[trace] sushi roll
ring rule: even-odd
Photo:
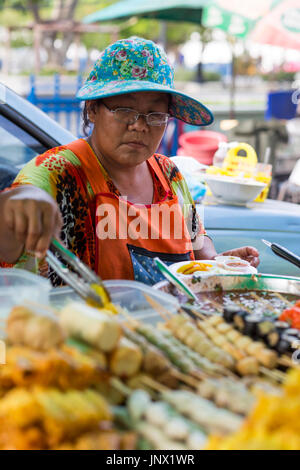
[[[248,312],[240,310],[234,316],[233,321],[236,327],[240,332],[244,333],[246,326],[246,317],[249,316]]]
[[[291,352],[295,349],[297,349],[297,345],[300,343],[299,339],[294,336],[291,336],[287,334],[283,334],[282,336],[282,340],[289,342],[290,346],[290,352]]]
[[[267,319],[264,317],[260,322],[258,325],[257,330],[257,334],[259,338],[265,339],[269,333],[275,329],[275,322],[269,319]]]
[[[265,338],[266,343],[272,348],[276,348],[280,341],[281,341],[282,337],[286,332],[289,328],[289,324],[285,322],[278,321],[274,321],[274,328],[270,333],[269,332]]]
[[[244,334],[251,337],[251,338],[256,339],[259,337],[258,330],[259,325],[261,321],[261,315],[257,315],[253,314],[255,315],[247,315],[245,318],[245,323]]]
[[[278,353],[281,354],[285,354],[291,352],[290,342],[287,341],[283,339],[281,339],[278,344],[277,344],[275,348]]]
[[[294,328],[288,328],[285,332],[284,334],[291,336],[294,336],[296,340],[297,339],[300,339],[300,331],[298,329]]]
[[[237,313],[241,311],[240,307],[236,306],[228,306],[224,308],[223,312],[223,316],[226,321],[226,322],[231,323],[234,321],[234,315],[239,314]]]

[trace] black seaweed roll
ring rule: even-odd
[[[234,315],[238,314],[241,310],[238,306],[228,306],[224,308],[223,312],[223,316],[226,321],[226,322],[231,323],[234,321]]]
[[[263,317],[260,322],[257,328],[257,336],[260,338],[265,339],[270,332],[274,331],[275,327],[275,325],[274,321],[271,320],[264,317]]]
[[[246,327],[246,317],[249,316],[249,313],[241,310],[234,314],[233,321],[236,327],[240,332],[244,332]]]
[[[254,339],[256,339],[259,337],[258,332],[258,328],[261,321],[261,317],[262,316],[253,314],[254,315],[247,315],[245,318],[245,327],[243,331],[243,333],[249,336]]]

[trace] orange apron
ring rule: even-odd
[[[96,272],[104,279],[133,279],[151,285],[163,279],[163,277],[156,267],[154,260],[156,256],[163,260],[167,264],[194,259],[192,243],[177,196],[173,194],[167,181],[154,157],[149,158],[148,162],[159,179],[166,193],[164,200],[152,205],[133,204],[114,194],[110,191],[102,169],[97,158],[88,143],[82,138],[66,146],[81,160],[83,170],[95,195],[96,258]]]

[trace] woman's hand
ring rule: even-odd
[[[260,262],[259,257],[259,253],[257,249],[253,247],[249,246],[244,246],[246,247],[242,247],[227,251],[219,254],[219,255],[230,256],[236,256],[247,261],[252,265],[250,266],[256,267],[258,266]]]
[[[37,187],[30,185],[24,185],[5,192],[1,194],[2,204],[0,204],[0,214],[3,221],[0,237],[1,252],[7,262],[13,263],[18,259],[24,249],[27,251],[32,252],[39,257],[44,257],[49,246],[53,236],[59,236],[60,231],[62,224],[62,220],[58,206],[54,200],[49,194]]]

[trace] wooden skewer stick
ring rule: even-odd
[[[278,358],[278,364],[287,367],[291,368],[296,366],[288,356],[284,357],[284,356]]]
[[[284,302],[287,306],[291,306],[293,305],[292,302],[288,301],[283,295],[277,292],[273,292],[274,295]]]
[[[283,382],[285,379],[285,374],[284,374],[279,371],[270,370],[266,368],[261,366],[259,369],[260,372],[267,377],[268,377],[278,382]]]
[[[144,294],[144,296],[153,309],[157,311],[162,318],[166,321],[168,321],[168,320],[173,314],[167,310],[167,309],[157,302],[150,296],[146,294]]]
[[[199,380],[194,380],[196,379],[191,376],[187,375],[180,372],[173,368],[171,372],[174,377],[186,384],[194,388],[197,388],[199,384]]]
[[[267,309],[271,311],[277,315],[279,313],[269,301],[265,299],[259,297],[256,293],[252,292],[249,294],[259,302],[264,305]]]
[[[166,392],[170,390],[169,388],[157,382],[148,376],[143,376],[142,375],[141,380],[144,384],[157,391],[161,393],[164,392]]]
[[[124,316],[126,321],[135,328],[139,326],[140,322],[137,320],[131,317],[125,309],[122,309],[121,315],[122,314]]]
[[[234,301],[230,301],[233,303],[237,306],[241,308],[242,310],[246,311],[250,314],[254,313],[253,312],[251,309],[245,306],[240,302],[236,300]]]
[[[210,317],[207,317],[201,313],[194,309],[191,309],[191,312],[197,317],[202,320],[205,320]]]
[[[204,300],[211,303],[218,312],[223,313],[223,306],[214,300],[211,299],[206,296],[203,296]]]

